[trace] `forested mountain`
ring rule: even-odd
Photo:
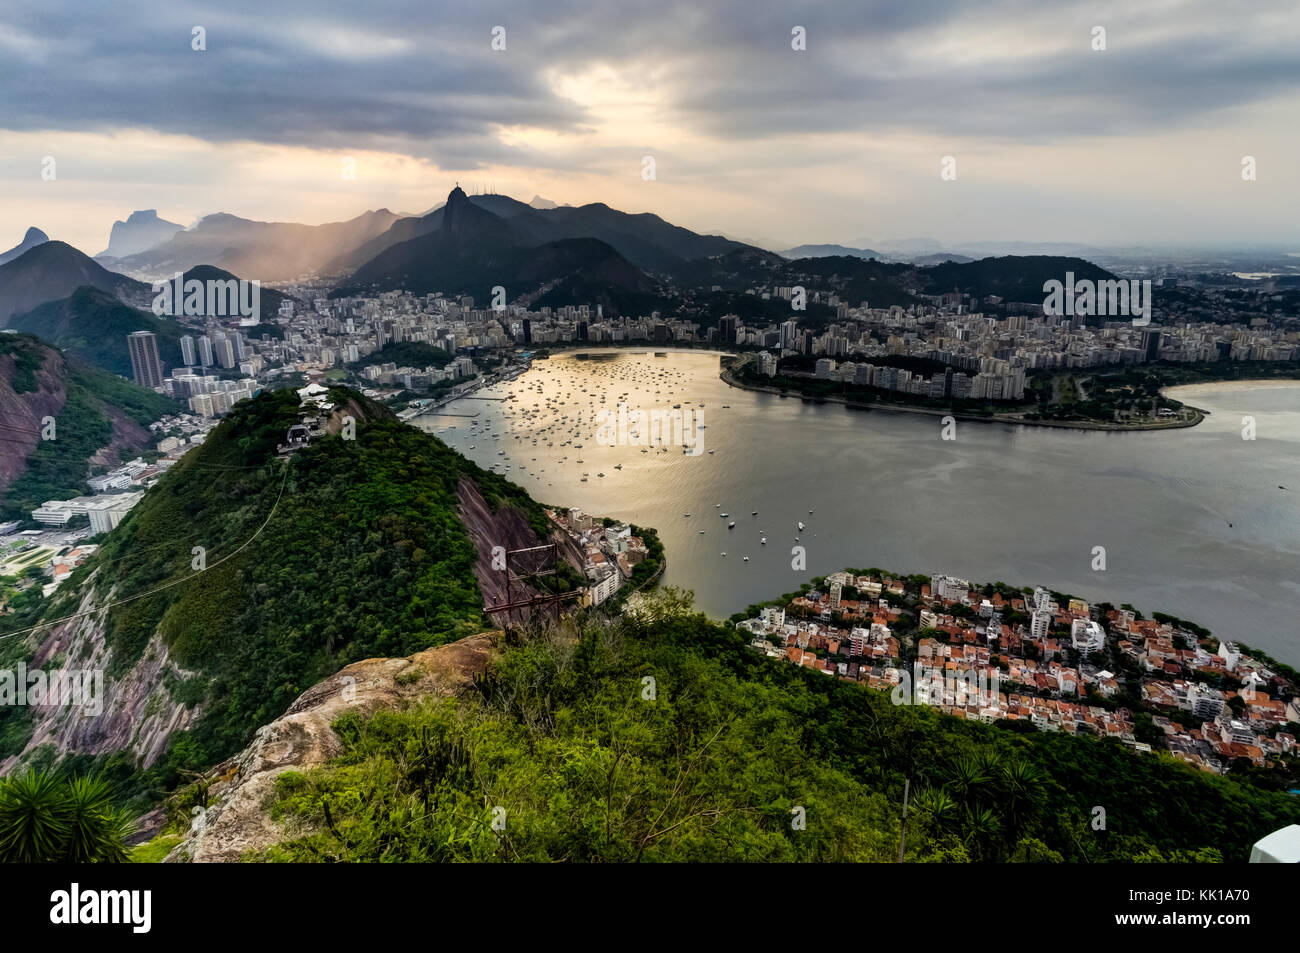
[[[471,201],[461,189],[452,191],[445,206],[433,214],[440,220],[436,229],[387,248],[355,272],[341,293],[401,289],[420,294],[438,291],[450,294],[469,294],[484,305],[491,301],[493,287],[503,287],[510,303],[524,296],[528,302],[545,295],[545,304],[602,304],[613,314],[657,305],[654,282],[608,244],[596,238],[571,238],[539,242],[522,214],[506,219]],[[543,214],[524,205],[529,216]]]
[[[11,316],[9,328],[37,335],[89,363],[123,377],[129,378],[133,375],[126,335],[138,331],[150,331],[156,335],[159,357],[167,368],[179,366],[182,361],[179,340],[186,331],[175,319],[130,306],[109,293],[90,286],[81,286],[64,299],[50,301],[26,313]]]
[[[59,762],[69,769],[95,762],[147,800],[175,784],[180,769],[204,769],[242,747],[258,727],[279,716],[299,693],[348,662],[377,655],[402,655],[487,628],[477,572],[490,566],[493,544],[532,545],[549,531],[540,507],[516,486],[458,456],[437,439],[397,421],[387,410],[351,391],[335,389],[323,436],[288,457],[276,453],[289,428],[306,413],[292,389],[241,401],[205,442],[165,474],[106,540],[96,556],[65,583],[43,616],[50,623],[25,640],[0,641],[4,660],[46,658],[55,650],[98,657],[106,672],[107,699],[98,717],[42,710],[24,732],[0,731],[8,741],[3,768]],[[461,519],[465,506],[481,515],[487,526]],[[68,617],[91,606],[111,606],[107,612]],[[557,579],[570,585],[567,569]]]
[[[84,495],[91,464],[111,465],[153,444],[146,426],[164,414],[180,409],[177,403],[61,352],[29,334],[0,334],[0,435],[0,515],[5,519],[25,519],[46,500]],[[54,439],[41,440],[45,418],[54,417]]]
[[[121,274],[109,271],[72,246],[60,241],[49,241],[35,246],[13,260],[0,266],[0,327],[11,327],[11,316],[29,311],[46,302],[66,298],[79,288],[88,285],[114,296],[145,305],[149,299],[150,286]]]

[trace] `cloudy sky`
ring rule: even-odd
[[[989,239],[1087,242],[1107,245],[1262,241],[1300,246],[1300,10],[1293,0],[1126,0],[1122,2],[894,0],[776,3],[743,0],[408,2],[160,2],[46,0],[0,8],[0,250],[34,224],[94,255],[105,248],[112,221],[143,207],[186,225],[216,210],[262,220],[334,221],[377,207],[421,213],[461,185],[576,204],[598,201],[629,211],[651,211],[681,225],[776,246],[931,237],[950,243]],[[1242,157],[1255,157],[1257,180],[1242,181]],[[944,156],[955,158],[956,179],[940,178]],[[791,49],[795,26],[806,30],[806,51]],[[206,51],[192,50],[194,27],[205,29]],[[655,180],[641,176],[646,155],[655,157]],[[496,26],[505,29],[505,50],[491,49]],[[41,178],[46,156],[55,159],[55,179]],[[1094,50],[1094,28],[1104,27],[1105,50]],[[355,179],[343,176],[344,159],[355,161]]]

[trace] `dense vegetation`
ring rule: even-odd
[[[172,738],[169,756],[142,777],[124,754],[107,760],[115,778],[155,795],[175,785],[182,769],[203,769],[242,747],[257,727],[278,717],[303,690],[353,661],[373,656],[401,656],[484,629],[483,603],[472,569],[477,554],[457,514],[456,485],[462,477],[472,478],[490,505],[519,507],[539,533],[548,529],[543,511],[521,489],[460,457],[435,438],[395,421],[385,410],[351,392],[339,388],[330,393],[356,416],[356,440],[326,437],[288,458],[277,457],[275,448],[298,417],[298,397],[291,391],[274,391],[240,403],[199,448],[174,467],[111,535],[93,560],[74,574],[72,584],[99,567],[97,601],[113,601],[153,592],[108,610],[105,629],[115,675],[138,661],[156,631],[178,665],[199,675],[167,685],[174,698],[188,705],[204,704],[195,728]],[[194,571],[194,547],[203,547],[206,570]],[[85,769],[84,759],[73,758],[65,769]],[[55,605],[51,617],[71,609]],[[66,604],[78,588],[69,583]]]
[[[452,355],[443,349],[424,342],[404,342],[387,343],[381,348],[364,357],[350,366],[358,369],[391,362],[400,367],[409,367],[424,368],[430,366],[442,368],[452,361]]]
[[[124,842],[133,830],[132,816],[115,803],[111,786],[100,777],[58,778],[47,774],[31,771],[0,780],[0,863],[60,862],[71,863],[121,862],[129,855]]]
[[[1035,375],[1029,384],[1039,405],[1036,414],[1050,419],[1112,421],[1117,411],[1152,416],[1160,409],[1179,411],[1185,406],[1180,402],[1162,395],[1161,390],[1175,385],[1224,381],[1300,377],[1300,363],[1292,361],[1250,361],[1223,360],[1206,363],[1184,363],[1162,362],[1117,368],[1101,368]]]
[[[589,623],[578,643],[548,631],[509,647],[472,698],[336,722],[345,751],[323,768],[281,776],[273,816],[307,824],[309,832],[264,853],[272,860],[659,860],[894,860],[903,830],[903,785],[910,786],[904,854],[906,860],[1139,861],[1245,860],[1258,837],[1300,819],[1300,800],[1194,770],[1165,756],[1138,756],[1117,741],[1019,732],[944,716],[923,706],[893,706],[889,695],[764,658],[748,649],[742,633],[694,613],[670,590],[611,623]]]
[[[128,378],[133,375],[126,336],[137,331],[154,332],[161,363],[175,367],[181,361],[180,338],[185,331],[173,318],[157,317],[150,312],[129,306],[109,293],[90,286],[81,286],[65,299],[48,302],[25,314],[11,317],[8,327],[35,334],[94,366]]]
[[[175,401],[73,358],[66,358],[66,402],[56,417],[55,440],[40,440],[27,459],[26,470],[9,485],[0,506],[0,516],[7,519],[23,519],[46,500],[85,495],[90,457],[109,444],[114,433],[110,414],[121,414],[143,427],[180,407]],[[47,346],[30,335],[5,335],[0,341],[0,353],[15,356],[15,392],[20,385],[30,391],[36,388],[35,369],[40,367],[45,355],[51,354]]]

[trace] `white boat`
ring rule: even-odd
[[[805,528],[805,524],[801,521],[797,523],[797,529],[802,532]]]
[[[760,542],[763,546],[767,543],[766,537],[761,537]]]

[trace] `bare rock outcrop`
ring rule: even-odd
[[[580,571],[585,556],[570,537],[556,529],[544,540],[538,537],[525,514],[514,506],[503,505],[494,513],[474,482],[466,476],[457,484],[458,513],[477,552],[474,572],[486,606],[502,605],[508,600],[505,573],[493,565],[493,549],[498,546],[508,550],[526,549],[551,542],[558,542],[558,556]],[[522,582],[515,576],[511,584],[510,597],[517,599],[538,595],[537,588]],[[499,624],[506,620],[500,614],[495,621]]]
[[[484,672],[494,652],[493,635],[483,633],[403,658],[377,658],[356,662],[304,692],[284,715],[259,730],[245,751],[212,769],[211,802],[189,836],[168,855],[167,862],[235,862],[251,851],[261,850],[298,832],[283,828],[271,819],[265,808],[278,776],[288,769],[307,770],[339,755],[342,746],[330,725],[345,712],[359,712],[366,717],[381,709],[398,709],[423,698],[454,696],[469,688],[475,676]]]
[[[27,459],[39,443],[43,417],[57,417],[66,402],[66,370],[64,356],[47,347],[42,366],[35,372],[36,388],[20,394],[15,392],[16,361],[13,355],[0,355],[0,418],[6,425],[4,441],[0,441],[0,494],[27,469]]]
[[[0,762],[0,775],[10,773],[34,752],[50,746],[57,754],[98,754],[123,751],[133,754],[142,768],[150,766],[163,754],[173,733],[190,727],[201,713],[202,705],[188,707],[172,695],[167,682],[181,682],[195,675],[176,664],[161,637],[156,632],[133,665],[118,672],[105,635],[103,612],[96,611],[96,603],[111,604],[117,592],[112,589],[97,601],[91,575],[81,589],[81,597],[64,620],[41,628],[32,636],[38,640],[27,669],[44,671],[51,684],[74,673],[93,673],[82,692],[32,704],[33,733],[22,751]]]

